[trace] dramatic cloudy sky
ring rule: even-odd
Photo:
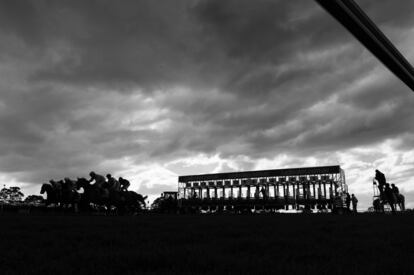
[[[0,179],[3,184],[21,186],[26,194],[39,193],[40,184],[52,178],[87,177],[90,170],[130,178],[134,190],[154,197],[163,191],[177,189],[177,175],[230,171],[340,164],[345,170],[350,190],[360,198],[361,208],[369,207],[372,195],[372,177],[376,168],[384,171],[392,183],[396,182],[414,207],[414,94],[323,10],[311,0],[272,0],[80,1],[19,1],[5,0],[0,2]],[[360,5],[409,60],[414,64],[414,1],[400,0],[358,0]]]

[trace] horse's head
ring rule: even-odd
[[[49,191],[51,187],[51,185],[46,183],[42,184],[40,192],[40,194],[44,194],[44,193]]]

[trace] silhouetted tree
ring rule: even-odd
[[[21,192],[19,187],[12,187],[8,188],[4,187],[4,188],[0,190],[0,202],[7,203],[19,202],[23,200],[24,194]]]
[[[178,209],[177,206],[177,199],[172,196],[162,194],[162,196],[155,199],[151,206],[151,210],[155,212],[162,213],[176,213]]]

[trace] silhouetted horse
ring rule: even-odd
[[[83,188],[84,192],[82,195],[80,200],[82,208],[89,208],[90,204],[93,204],[101,206],[105,206],[108,210],[114,207],[122,212],[136,212],[146,207],[145,201],[147,197],[145,197],[133,191],[110,191],[107,189],[102,189],[90,184],[88,180],[84,178],[78,178],[76,183],[77,189]]]
[[[62,187],[61,201],[62,207],[73,207],[74,211],[77,212],[78,210],[78,204],[80,201],[80,195],[75,189],[76,187],[73,182],[68,179],[63,182]]]
[[[159,197],[155,199],[151,207],[152,210],[159,213],[177,213],[178,209],[177,202],[177,200],[171,197]]]
[[[388,200],[383,200],[379,198],[378,198],[373,201],[373,207],[376,212],[384,212],[384,206],[385,204],[389,204],[391,206],[390,202],[386,201]],[[402,194],[398,194],[396,198],[396,200],[393,206],[397,206],[398,205],[401,211],[405,211],[405,198]],[[393,208],[396,209],[396,207]]]
[[[91,185],[89,181],[87,179],[83,178],[78,178],[76,182],[76,189],[79,190],[81,189],[79,188],[83,188],[84,192],[81,196],[80,199],[80,204],[83,209],[87,209],[90,208],[91,203],[92,204],[100,206],[106,206],[108,210],[109,207],[110,209],[109,201],[109,197],[105,191],[98,187],[94,185]]]
[[[396,197],[396,205],[398,205],[401,211],[405,211],[405,197],[401,194],[397,194]]]
[[[58,197],[55,190],[54,189],[51,184],[45,183],[41,186],[40,194],[46,194],[47,197],[45,201],[46,206],[47,206],[53,203],[57,205],[59,203]]]

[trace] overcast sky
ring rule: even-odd
[[[131,180],[133,190],[154,197],[167,190],[177,190],[177,175],[339,164],[345,171],[350,190],[359,197],[361,208],[366,208],[371,204],[373,171],[378,168],[405,194],[410,207],[414,207],[414,94],[339,24],[312,0],[262,0],[154,1],[19,1],[5,0],[0,2],[0,179],[3,184],[22,186],[25,195],[39,193],[41,184],[51,179],[86,177],[91,170],[101,174],[111,173]],[[360,5],[412,64],[414,60],[414,1],[398,0],[357,0]]]

